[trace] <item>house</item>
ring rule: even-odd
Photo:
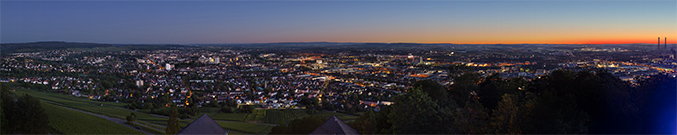
[[[13,82],[13,80],[9,79],[0,79],[0,82]]]
[[[368,105],[369,106],[373,107],[378,105],[378,102],[371,101],[365,100],[360,100],[360,104]]]
[[[219,125],[211,118],[206,114],[205,114],[200,117],[189,124],[185,127],[178,131],[177,134],[206,134],[223,135],[227,135],[228,132]]]
[[[389,101],[381,101],[380,100],[379,105],[384,105],[388,106],[393,104],[395,102]]]
[[[330,118],[324,123],[317,128],[311,133],[310,132],[311,135],[316,134],[334,134],[332,135],[341,134],[358,134],[360,133],[356,130],[352,128],[345,123],[343,122],[335,116],[333,116]]]

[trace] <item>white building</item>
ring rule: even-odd
[[[165,69],[169,71],[169,69],[170,71],[173,67],[174,66],[168,63],[166,63]]]
[[[136,83],[137,86],[140,87],[144,85],[144,81],[142,80],[137,80]]]

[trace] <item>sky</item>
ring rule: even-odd
[[[266,0],[258,1],[204,0],[199,1],[129,0],[116,1],[110,0],[81,0],[55,1],[45,0],[27,1],[1,0],[0,5],[0,42],[5,43],[48,41],[149,44],[267,43],[276,42],[376,42],[395,43],[399,42],[422,43],[491,44],[517,44],[521,43],[540,44],[574,44],[657,43],[657,37],[661,37],[661,44],[666,36],[670,44],[677,43],[677,0],[631,0],[627,1],[611,0],[483,0],[479,1],[457,0],[391,1],[387,0],[313,1]]]

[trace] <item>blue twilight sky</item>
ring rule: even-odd
[[[654,43],[658,36],[677,40],[677,0],[633,1],[612,1],[596,0],[584,1],[542,0],[466,1],[462,0],[438,1],[252,1],[114,1],[107,0],[99,1],[15,1],[1,0],[0,5],[0,42],[5,43],[45,41],[60,41],[114,43],[252,43],[279,42],[311,42],[318,41],[341,42],[412,42],[435,43],[470,43],[474,44],[495,43]]]

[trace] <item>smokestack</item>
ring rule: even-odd
[[[669,53],[667,47],[667,37],[664,37],[664,48],[667,54],[669,55]]]
[[[658,37],[658,51],[659,55],[660,55],[662,51],[660,49],[660,37]]]

